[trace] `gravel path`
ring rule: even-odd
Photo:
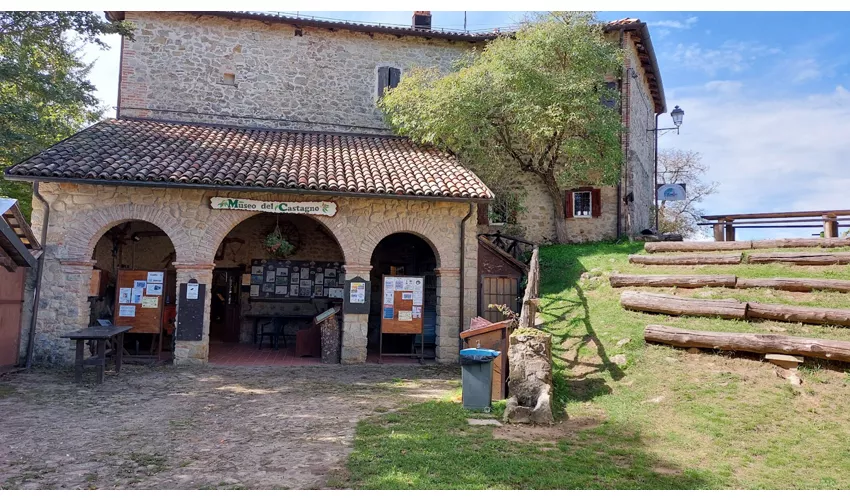
[[[459,369],[455,366],[382,365],[235,368],[215,367],[192,368],[125,366],[119,376],[108,373],[104,385],[73,384],[71,371],[56,370],[14,374],[0,378],[0,489],[74,489],[107,488],[174,489],[229,488],[268,489],[282,488],[303,489],[328,487],[335,470],[342,470],[351,447],[356,423],[367,415],[390,410],[410,401],[440,398],[458,386]]]

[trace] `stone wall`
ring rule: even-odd
[[[633,235],[644,229],[654,226],[653,211],[655,183],[654,176],[655,132],[648,131],[655,128],[654,104],[648,91],[649,86],[630,33],[626,33],[626,68],[633,68],[638,78],[626,77],[623,82],[624,102],[624,120],[627,127],[627,147],[626,169],[623,185],[623,194],[633,193],[634,201],[629,204],[624,214],[627,218],[625,222],[626,232]]]
[[[215,253],[223,238],[241,222],[256,214],[255,212],[213,210],[209,201],[212,196],[239,197],[267,201],[296,201],[331,200],[339,205],[335,217],[315,218],[338,242],[345,261],[346,276],[369,276],[370,258],[377,243],[390,234],[404,232],[417,234],[430,244],[437,258],[438,292],[437,353],[441,362],[456,361],[458,349],[460,281],[460,222],[471,212],[469,203],[369,197],[327,197],[304,195],[210,191],[197,189],[128,187],[42,182],[39,189],[51,207],[35,349],[37,361],[51,363],[71,362],[70,344],[59,335],[86,326],[89,320],[87,293],[94,261],[92,257],[97,242],[108,229],[123,221],[140,220],[156,225],[167,234],[176,252],[177,285],[193,278],[210,287]],[[475,232],[475,209],[465,224],[464,314],[467,322],[476,312],[476,278],[477,244]],[[365,360],[368,315],[344,315],[343,357],[346,362],[361,362]],[[207,293],[204,338],[201,342],[178,341],[175,354],[178,362],[203,362],[207,359],[210,297]],[[43,223],[44,206],[34,198],[33,229],[38,235]]]
[[[134,41],[124,40],[120,90],[121,117],[138,116],[186,121],[314,130],[386,130],[386,126],[375,104],[377,97],[377,67],[394,66],[406,71],[416,66],[437,67],[444,71],[450,70],[453,62],[474,45],[469,43],[387,35],[303,27],[299,36],[292,25],[179,13],[151,12],[126,12],[126,18],[137,26]],[[193,113],[155,112],[130,108],[188,111]],[[234,75],[234,84],[224,83],[225,73]]]

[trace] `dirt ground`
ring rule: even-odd
[[[0,378],[0,489],[81,489],[104,488],[173,489],[304,489],[333,487],[335,471],[343,468],[351,448],[356,422],[369,415],[389,411],[405,403],[443,397],[459,385],[459,367],[404,365],[372,365],[350,366],[331,365],[300,367],[237,368],[214,367],[192,368],[125,366],[118,377],[108,372],[104,385],[74,384],[70,370],[48,370],[14,374]],[[93,382],[93,374],[88,372],[86,382]]]

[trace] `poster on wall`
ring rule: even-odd
[[[164,279],[164,272],[159,271],[157,272],[148,272],[147,277],[147,283],[158,283],[162,284]]]
[[[146,290],[146,295],[151,296],[159,296],[163,294],[163,284],[157,283],[148,283]]]
[[[251,295],[252,300],[288,300],[294,298],[332,298],[339,299],[343,298],[342,290],[333,291],[341,285],[336,278],[340,273],[341,263],[335,262],[279,260],[275,259],[252,259],[251,266],[250,285],[259,285],[259,292],[255,295]]]
[[[134,305],[121,305],[119,308],[119,317],[136,317],[136,309]]]
[[[251,297],[255,297],[259,296],[260,289],[260,285],[254,284],[250,286],[250,295]]]
[[[350,282],[350,302],[353,304],[361,304],[365,303],[366,282]]]
[[[132,293],[133,289],[129,288],[120,288],[119,295],[119,304],[128,304],[132,302]]]
[[[158,303],[159,297],[143,297],[141,305],[142,308],[151,309],[158,307]]]

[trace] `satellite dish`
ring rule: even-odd
[[[657,187],[657,196],[659,201],[684,201],[686,198],[686,191],[685,184],[664,184]]]

